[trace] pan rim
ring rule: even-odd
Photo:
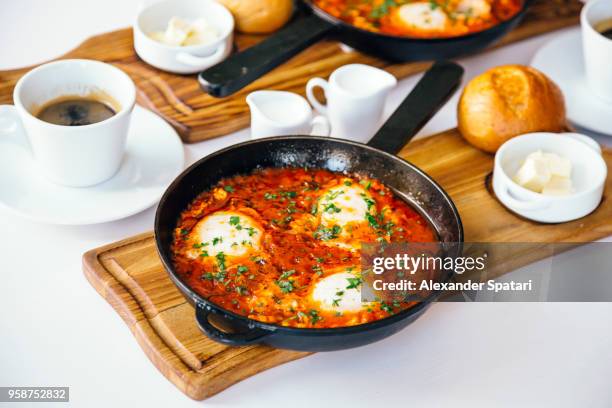
[[[331,141],[361,148],[379,154],[410,168],[418,173],[434,186],[448,203],[457,222],[458,234],[458,243],[462,245],[464,241],[464,233],[463,224],[458,210],[450,196],[433,178],[417,166],[398,156],[362,143],[344,139],[319,136],[295,135],[277,136],[245,141],[224,148],[214,152],[196,161],[175,178],[166,190],[160,200],[156,210],[154,221],[154,230],[156,249],[164,268],[174,283],[187,298],[194,303],[196,308],[201,308],[200,304],[217,314],[226,315],[242,323],[246,328],[258,328],[272,333],[281,332],[289,334],[304,335],[308,336],[349,334],[368,331],[389,325],[409,317],[422,311],[438,298],[442,291],[433,291],[427,298],[415,305],[385,318],[357,325],[331,328],[300,328],[284,326],[261,322],[233,312],[223,308],[207,300],[197,293],[178,276],[167,253],[163,248],[159,234],[161,213],[165,203],[185,177],[208,160],[224,154],[229,151],[254,144],[290,140],[317,140],[327,142]],[[448,273],[447,280],[453,275]]]

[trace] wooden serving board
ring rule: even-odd
[[[122,317],[153,364],[182,391],[193,399],[204,399],[243,379],[269,368],[307,355],[307,353],[278,350],[263,346],[229,347],[213,342],[203,335],[196,326],[193,307],[188,304],[169,279],[158,258],[152,233],[147,233],[87,252],[83,259],[85,275],[94,287]],[[612,177],[608,177],[602,203],[596,211],[582,219],[563,224],[546,225],[528,221],[509,212],[493,197],[488,188],[487,180],[493,165],[493,157],[476,149],[464,141],[455,129],[432,137],[415,141],[403,149],[400,155],[425,170],[449,193],[457,206],[464,225],[466,242],[586,242],[612,235],[612,203],[609,198],[612,191]],[[612,150],[608,149],[603,152],[608,167],[612,169]]]
[[[60,58],[84,58],[105,61],[118,66],[130,75],[137,85],[139,103],[158,113],[177,129],[184,142],[191,143],[227,134],[249,126],[249,113],[245,98],[248,93],[260,89],[285,90],[304,94],[306,82],[314,76],[326,77],[337,67],[350,63],[363,63],[381,67],[400,78],[425,70],[430,63],[391,64],[356,52],[343,52],[338,42],[322,41],[311,47],[233,96],[218,100],[201,91],[195,75],[185,76],[166,73],[149,66],[137,57],[133,48],[131,29],[123,29],[90,38]],[[578,0],[535,0],[521,25],[501,41],[500,46],[577,23],[582,3]],[[12,103],[12,90],[17,80],[32,67],[0,72],[0,104]],[[261,41],[263,37],[238,34],[235,41],[238,49],[243,49]]]

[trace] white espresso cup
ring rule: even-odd
[[[362,64],[349,64],[336,69],[330,76],[328,81],[321,78],[313,78],[307,83],[306,92],[309,102],[321,113],[327,116],[331,126],[331,137],[349,139],[364,143],[370,140],[380,126],[386,99],[390,91],[397,83],[396,77],[384,71],[374,67]],[[326,98],[326,105],[321,104],[314,95],[314,90],[317,86],[322,88]]]
[[[585,69],[587,82],[591,90],[604,101],[612,103],[612,40],[605,37],[601,34],[601,31],[612,29],[612,0],[590,0],[583,8],[581,14],[581,23]]]
[[[0,105],[0,133],[13,133],[24,131],[40,173],[55,183],[72,187],[84,187],[100,183],[112,177],[119,169],[124,153],[131,114],[136,100],[136,88],[129,76],[119,69],[109,64],[96,61],[75,59],[57,61],[42,65],[26,73],[16,84],[13,94],[14,105]],[[91,97],[92,99],[112,99],[111,106],[115,112],[113,116],[97,123],[79,126],[68,126],[49,123],[36,117],[36,112],[47,103],[58,98],[72,96]],[[105,95],[98,98],[94,95]]]
[[[313,116],[312,109],[304,97],[294,93],[283,91],[269,91],[265,90],[252,92],[247,96],[246,100],[251,112],[251,138],[256,139],[266,137],[290,135],[310,135],[329,136],[330,130],[329,123],[324,116]]]

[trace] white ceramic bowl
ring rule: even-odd
[[[149,64],[164,71],[181,74],[189,74],[201,71],[222,61],[232,52],[233,42],[234,19],[227,8],[213,0],[163,0],[143,7],[137,17],[133,27],[134,43],[135,50],[139,57]],[[219,38],[211,43],[202,45],[176,46],[165,45],[150,38],[148,34],[157,31],[165,31],[170,18],[175,16],[189,21],[199,18],[204,18],[219,31]]]
[[[595,210],[600,203],[607,175],[607,166],[601,155],[601,148],[594,140],[584,135],[573,133],[558,134],[550,133],[530,133],[511,139],[502,145],[496,154],[493,175],[493,189],[499,200],[510,210],[526,218],[543,223],[554,223],[565,222],[583,217]],[[575,193],[565,196],[548,196],[534,192],[519,185],[512,180],[527,155],[538,150],[555,153],[570,160],[572,164],[572,182]]]

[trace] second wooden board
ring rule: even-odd
[[[224,99],[213,98],[201,90],[195,75],[174,75],[160,71],[143,62],[134,52],[131,29],[123,29],[90,38],[61,58],[81,58],[94,59],[111,63],[119,67],[129,74],[137,85],[139,103],[155,111],[173,125],[185,142],[191,143],[227,134],[249,126],[249,111],[245,101],[246,95],[254,90],[267,89],[284,90],[304,94],[306,82],[314,76],[326,77],[339,66],[351,63],[364,63],[383,68],[400,78],[425,70],[430,63],[393,64],[356,52],[344,52],[337,42],[323,41],[314,45],[236,94]],[[522,24],[503,39],[500,46],[577,23],[582,3],[578,0],[535,0],[529,9]],[[8,71],[0,71],[0,103],[12,103],[12,91],[16,81],[32,67]],[[260,41],[264,37],[236,35],[236,44],[239,49],[244,49]]]

